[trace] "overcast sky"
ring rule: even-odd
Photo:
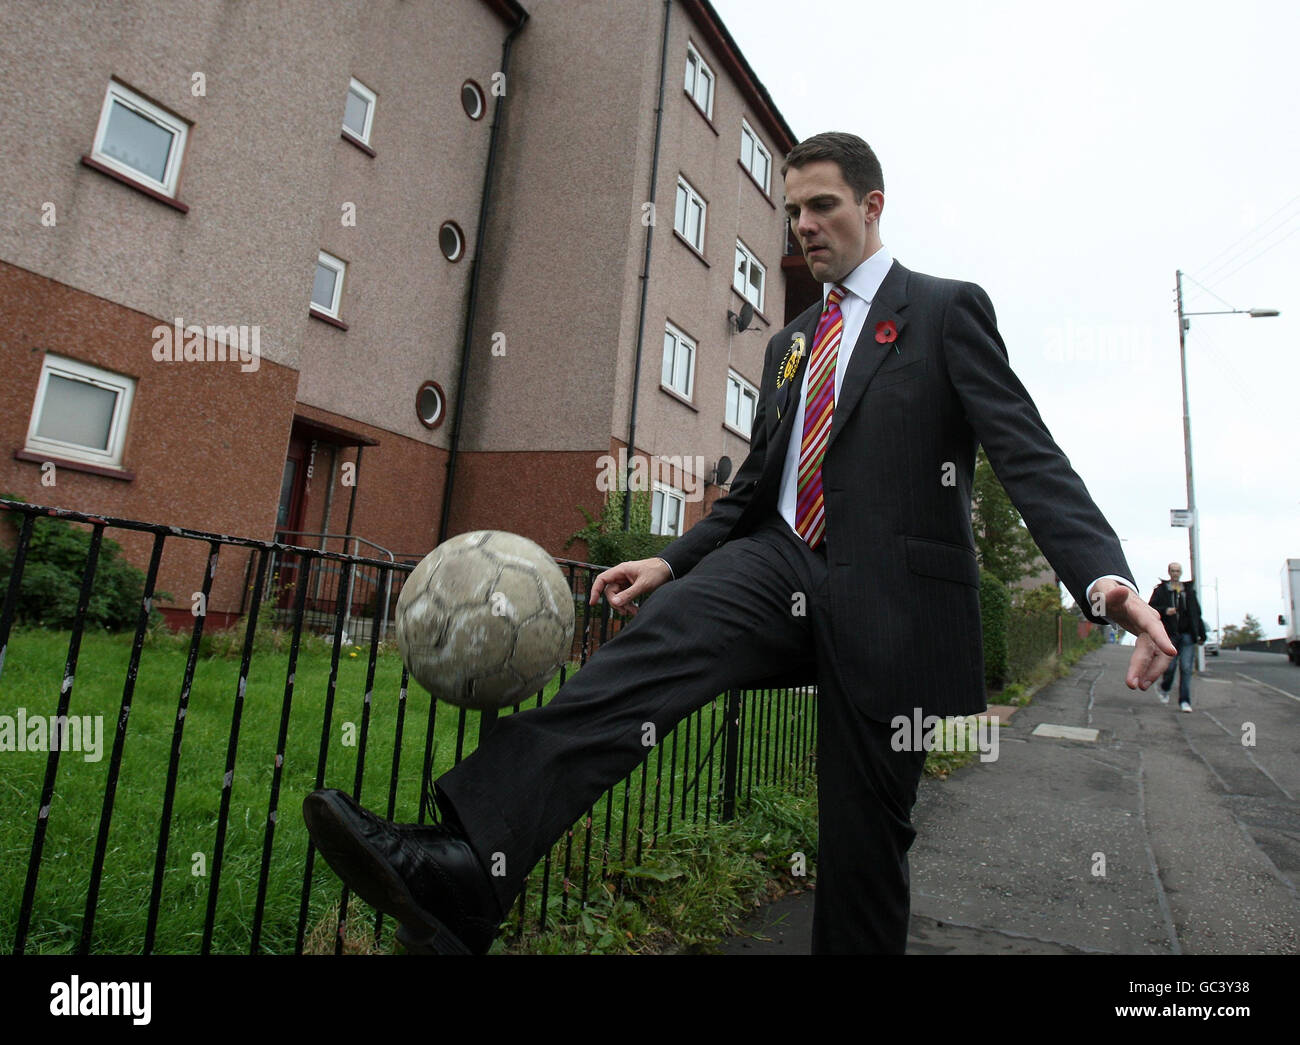
[[[1233,315],[1193,318],[1186,342],[1206,622],[1214,629],[1216,577],[1221,624],[1239,623],[1248,611],[1261,620],[1267,636],[1281,635],[1281,571],[1286,557],[1300,557],[1300,369],[1295,356],[1300,324],[1300,82],[1293,48],[1300,37],[1300,5],[1281,0],[1232,4],[1134,2],[1079,5],[943,0],[889,4],[860,0],[713,0],[715,7],[799,139],[829,128],[857,132],[876,149],[885,173],[884,243],[911,269],[974,281],[990,292],[1012,362],[1055,436],[1121,538],[1140,590],[1147,596],[1174,559],[1188,567],[1187,531],[1169,525],[1169,508],[1187,506],[1174,282],[1177,268],[1201,283],[1184,283],[1187,312],[1268,306],[1283,313],[1272,320]]]

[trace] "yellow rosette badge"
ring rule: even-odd
[[[778,376],[777,387],[780,388],[783,384],[792,379],[798,368],[805,350],[805,337],[801,332],[793,335],[791,346],[784,358],[781,371]]]

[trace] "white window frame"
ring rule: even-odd
[[[761,186],[765,194],[770,194],[771,153],[766,148],[757,134],[747,122],[742,117],[742,134],[740,152],[740,159],[742,164],[757,184]],[[755,157],[760,154],[764,160],[764,176],[760,178],[754,169]],[[747,162],[745,157],[747,143],[749,146],[750,158]]]
[[[716,76],[695,47],[689,41],[687,47],[686,73],[684,88],[686,92],[711,121],[712,118],[714,92]],[[701,80],[707,84],[705,103],[701,103],[699,96]]]
[[[69,358],[47,353],[43,362],[26,441],[26,449],[31,453],[48,455],[111,468],[121,469],[125,442],[136,382],[134,378],[118,374]],[[105,450],[36,435],[44,407],[51,375],[87,383],[118,393]]]
[[[667,381],[663,381],[663,362],[661,359],[661,384],[687,399],[691,400],[694,386],[694,374],[698,343],[670,322],[665,324],[665,339],[671,336],[674,340],[671,379]],[[682,389],[676,382],[678,370],[677,362],[678,354],[683,348],[689,352],[689,362],[686,369],[686,388]],[[666,342],[663,350],[666,358],[669,350]]]
[[[350,78],[348,93],[356,92],[367,105],[363,132],[359,133],[343,123],[342,128],[344,132],[353,139],[369,146],[377,98],[376,94],[355,78]]]
[[[188,134],[188,124],[116,81],[110,81],[104,99],[92,149],[92,158],[135,182],[153,189],[174,199]],[[162,181],[158,180],[103,151],[110,116],[115,103],[131,110],[173,134],[173,139]]]
[[[757,388],[733,370],[729,370],[726,406],[726,415],[725,424],[732,430],[748,439],[751,437],[753,420],[757,412],[759,392]],[[733,385],[737,390],[736,399],[737,407],[744,397],[752,400],[752,407],[749,413],[750,421],[748,426],[740,425],[738,417],[733,418],[731,408],[732,389]]]
[[[736,240],[737,263],[733,268],[733,289],[752,304],[757,311],[762,312],[766,281],[766,268],[740,239]],[[755,267],[761,276],[757,297],[751,296],[751,281],[752,271]],[[746,263],[743,281],[742,282],[740,268],[741,255]]]
[[[683,176],[678,176],[674,213],[674,229],[699,253],[703,254],[707,216],[707,203]],[[700,210],[700,216],[698,228],[698,236],[694,238],[687,231],[689,223],[686,217],[692,204],[697,204]],[[685,206],[681,206],[683,195],[686,201]],[[681,215],[679,225],[679,210]]]
[[[684,529],[685,506],[686,500],[684,491],[654,480],[651,509],[651,532],[657,535],[680,537]],[[664,517],[666,507],[670,500],[677,503],[677,529],[666,528]],[[658,512],[654,511],[658,505]]]
[[[310,299],[310,308],[319,313],[336,319],[340,319],[340,310],[343,287],[348,263],[321,249],[318,253],[317,266],[323,265],[335,271],[338,277],[335,282],[333,300],[328,308],[317,303],[314,299]],[[313,268],[313,290],[315,270]]]

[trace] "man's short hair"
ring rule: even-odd
[[[853,191],[858,204],[871,192],[884,190],[883,173],[878,159],[868,144],[856,135],[844,132],[825,132],[813,136],[797,144],[786,157],[781,169],[783,178],[791,167],[800,168],[808,163],[827,160],[835,162],[840,168],[845,181]]]

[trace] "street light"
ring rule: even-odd
[[[1187,496],[1190,517],[1189,536],[1190,572],[1194,582],[1199,585],[1201,577],[1199,570],[1199,529],[1194,490],[1190,421],[1188,399],[1185,345],[1185,334],[1190,325],[1188,317],[1195,316],[1232,314],[1246,314],[1253,318],[1272,318],[1281,314],[1276,309],[1235,309],[1187,313],[1183,309],[1182,271],[1176,270],[1177,304],[1179,323],[1180,363],[1182,383],[1183,418]],[[1204,671],[1204,650],[1202,646],[1197,646],[1197,671]]]

